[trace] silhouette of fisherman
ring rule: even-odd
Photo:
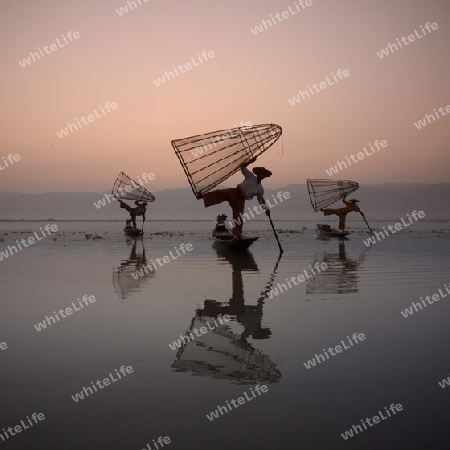
[[[246,166],[255,162],[257,158],[254,158],[241,166],[241,171],[245,178],[236,188],[221,189],[212,191],[204,194],[199,193],[196,198],[200,199],[203,198],[205,207],[207,207],[227,201],[232,209],[234,227],[232,231],[235,236],[241,237],[243,225],[242,215],[244,214],[245,201],[253,199],[256,196],[259,203],[265,210],[266,215],[270,217],[270,212],[265,204],[264,195],[264,189],[261,183],[263,179],[271,176],[272,172],[262,167],[254,167],[250,173]]]
[[[143,222],[145,222],[145,214],[146,210],[147,202],[142,200],[138,200],[134,202],[136,206],[137,207],[132,207],[128,205],[124,202],[120,200],[119,199],[120,205],[120,207],[126,209],[130,214],[133,225],[134,230],[136,231],[137,229],[136,221],[136,217],[141,216],[143,217]]]
[[[325,209],[321,209],[325,216],[332,215],[337,215],[339,218],[339,227],[338,227],[341,231],[345,231],[345,227],[346,217],[350,212],[361,212],[357,204],[356,204],[360,200],[352,199],[346,202],[346,196],[342,199],[346,206],[341,208],[332,209],[332,208]]]

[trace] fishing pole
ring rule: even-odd
[[[373,231],[369,225],[365,217],[364,213],[360,211],[360,213],[362,216],[370,231],[370,233],[374,234],[373,233]]]
[[[281,253],[285,252],[284,251],[281,245],[277,234],[275,229],[274,225],[270,216],[268,216],[271,225],[276,239]]]

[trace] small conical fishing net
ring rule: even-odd
[[[195,195],[206,193],[238,171],[241,165],[260,155],[274,144],[282,134],[281,126],[274,124],[247,126],[213,132],[181,139],[173,140],[172,144],[189,181]]]
[[[122,171],[118,176],[113,186],[112,193],[115,197],[121,200],[128,200],[135,201],[140,200],[148,202],[154,202],[155,198],[153,194],[140,184],[137,183],[133,180],[127,175]]]
[[[345,196],[353,192],[359,188],[359,184],[353,181],[345,180],[315,179],[307,179],[307,185],[311,203],[314,210],[317,211],[330,205],[341,199]]]

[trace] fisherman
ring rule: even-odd
[[[241,171],[245,178],[236,188],[221,189],[212,191],[204,194],[198,193],[197,198],[203,198],[205,207],[207,207],[227,201],[232,209],[234,227],[232,231],[235,236],[239,238],[241,237],[243,225],[243,220],[242,216],[244,212],[245,201],[250,200],[256,196],[262,210],[265,210],[266,215],[270,217],[270,212],[265,204],[264,195],[264,189],[261,183],[263,179],[271,176],[273,173],[263,167],[254,167],[250,173],[246,166],[255,162],[257,158],[254,158],[241,166]]]
[[[136,206],[137,207],[132,207],[128,205],[124,202],[120,200],[119,199],[120,205],[120,207],[126,209],[130,214],[133,225],[134,230],[137,231],[136,218],[138,216],[142,216],[143,218],[143,222],[145,222],[145,214],[146,210],[147,202],[142,200],[137,200],[134,202]]]
[[[343,200],[346,206],[341,208],[334,209],[328,208],[330,209],[321,209],[325,216],[336,214],[339,218],[339,228],[341,231],[345,231],[345,227],[346,217],[350,212],[359,212],[362,214],[357,204],[356,204],[360,200],[352,199],[346,202],[346,196],[344,195]]]

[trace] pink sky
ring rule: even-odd
[[[1,81],[0,130],[1,135],[0,166],[8,153],[18,153],[22,160],[0,172],[0,190],[33,193],[49,191],[107,191],[121,170],[134,177],[150,171],[157,177],[149,187],[154,190],[190,186],[170,144],[170,140],[227,128],[241,121],[282,125],[284,152],[281,156],[281,140],[257,160],[274,172],[264,185],[272,187],[305,182],[307,178],[327,178],[325,170],[376,140],[386,140],[389,146],[333,177],[368,183],[398,182],[409,183],[450,182],[449,166],[450,114],[418,130],[413,124],[437,108],[450,105],[450,70],[448,46],[450,39],[450,4],[446,1],[399,0],[359,1],[312,0],[312,5],[255,36],[250,30],[263,20],[294,7],[295,1],[150,1],[119,17],[115,10],[126,4],[125,0],[69,1],[44,0],[37,2],[11,2],[1,7],[0,22]],[[184,64],[204,50],[213,50],[215,57],[157,88],[153,81],[175,65]],[[292,107],[287,101],[309,85],[321,82],[339,69],[348,69],[350,76]],[[77,118],[88,115],[107,102],[116,102],[119,108],[59,140],[55,133]],[[80,33],[80,38],[24,68],[17,63],[41,46],[52,44],[70,31]],[[380,60],[376,53],[397,39],[412,34],[427,22],[436,22],[439,28]],[[239,181],[237,175],[229,184]]]

